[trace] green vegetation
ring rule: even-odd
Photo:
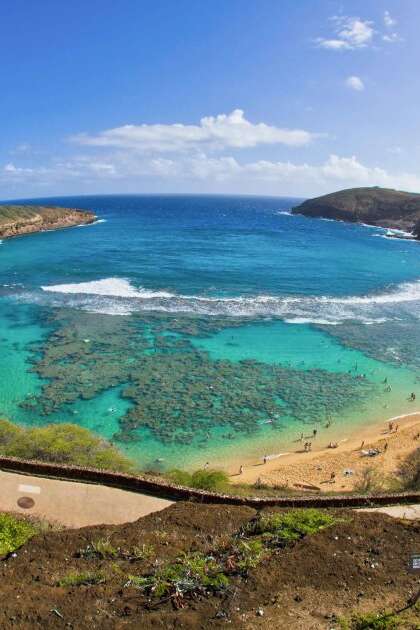
[[[181,605],[183,597],[220,593],[229,586],[232,576],[246,577],[250,569],[257,567],[262,561],[269,558],[274,553],[273,546],[274,539],[281,541],[282,545],[295,541],[307,535],[313,534],[336,523],[336,519],[321,511],[309,509],[293,511],[281,514],[265,514],[259,519],[252,522],[231,539],[225,540],[221,545],[206,553],[198,552],[185,554],[177,559],[155,569],[151,574],[144,576],[129,575],[125,586],[138,588],[146,594],[158,598],[173,598],[175,605]]]
[[[33,536],[37,533],[37,529],[35,525],[28,521],[5,513],[0,513],[0,557],[4,556],[16,550],[28,541]]]
[[[340,621],[341,630],[397,630],[400,624],[395,615],[389,614],[366,613],[368,614],[353,615],[350,621],[344,620]]]
[[[65,587],[69,587],[87,585],[95,585],[103,583],[106,581],[103,573],[99,572],[72,572],[57,581],[57,586]]]
[[[282,513],[275,513],[263,514],[256,520],[250,523],[246,529],[247,533],[253,535],[262,535],[264,540],[271,545],[276,544],[282,545],[299,540],[307,535],[313,535],[320,531],[337,523],[338,521],[328,513],[315,509],[300,509]]]
[[[111,543],[109,538],[104,539],[100,539],[87,545],[87,547],[79,551],[77,555],[84,558],[91,558],[110,559],[118,557],[120,550],[114,547]]]
[[[174,595],[182,597],[188,594],[195,594],[221,591],[228,586],[229,580],[219,562],[213,556],[206,556],[198,552],[185,555],[176,561],[158,569],[153,575],[144,577],[130,576],[127,586],[133,586],[153,595],[157,598]]]
[[[146,560],[150,558],[154,555],[155,551],[153,545],[145,544],[145,543],[140,546],[135,546],[132,551],[129,555],[130,559],[139,561]]]
[[[53,424],[42,427],[24,428],[16,425],[6,420],[0,420],[0,455],[58,463],[92,467],[122,472],[129,472],[133,470],[133,464],[107,441],[94,435],[88,430],[72,424]]]
[[[408,456],[401,464],[398,472],[398,476],[404,490],[420,490],[420,448],[418,448]]]
[[[360,472],[356,481],[354,485],[354,491],[357,493],[363,493],[361,494],[379,492],[384,489],[386,480],[380,474],[375,468],[371,467],[365,469]]]
[[[221,491],[225,490],[229,483],[229,477],[224,471],[218,470],[210,470],[200,469],[192,473],[176,469],[168,473],[168,478],[173,482],[177,484],[199,489],[211,491]]]

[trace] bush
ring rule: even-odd
[[[374,468],[369,467],[369,468],[364,469],[360,472],[356,481],[354,485],[354,491],[360,493],[369,493],[380,492],[384,487],[384,480],[380,476],[377,470]]]
[[[0,455],[50,462],[61,464],[72,464],[122,472],[129,472],[133,470],[132,462],[105,440],[96,436],[86,429],[73,424],[51,424],[43,427],[25,428],[16,425],[6,420],[0,420]]]
[[[398,471],[398,476],[404,489],[409,490],[420,490],[420,448],[418,448],[408,456],[402,463]]]
[[[168,475],[170,480],[177,484],[198,489],[213,491],[221,491],[225,489],[229,482],[229,477],[224,471],[218,470],[211,470],[201,469],[191,473],[177,469],[173,469]]]
[[[9,514],[1,513],[0,516],[0,557],[4,556],[18,549],[37,533],[36,527],[28,521],[21,518],[17,518]]]
[[[211,556],[206,556],[198,552],[184,555],[176,561],[158,569],[152,576],[130,576],[127,585],[136,587],[158,598],[174,595],[182,596],[197,594],[205,594],[209,592],[220,592],[228,586],[229,580],[220,564]]]
[[[303,509],[280,513],[262,514],[259,519],[250,523],[247,528],[247,533],[254,535],[263,535],[264,539],[273,543],[284,544],[296,541],[307,535],[312,535],[339,522],[334,517],[327,513],[316,509]]]

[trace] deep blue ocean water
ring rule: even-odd
[[[50,314],[96,313],[99,327],[103,317],[128,318],[154,313],[172,317],[233,318],[236,327],[231,330],[225,324],[210,334],[191,337],[194,346],[207,352],[210,358],[239,362],[246,359],[303,370],[321,368],[333,373],[355,371],[381,389],[368,409],[353,408],[338,417],[336,425],[367,422],[382,415],[411,409],[405,398],[417,385],[419,359],[420,273],[419,243],[387,238],[381,229],[289,215],[289,209],[300,200],[279,197],[169,196],[98,196],[49,199],[44,203],[94,210],[98,217],[96,224],[6,240],[0,247],[0,334],[3,360],[0,372],[0,413],[20,422],[76,421],[111,438],[118,430],[118,421],[130,405],[114,388],[88,400],[80,399],[43,418],[21,407],[22,400],[41,391],[42,381],[31,370],[34,359],[33,343],[47,338],[51,331]],[[274,434],[238,435],[236,440],[224,440],[221,432],[198,450],[195,443],[169,446],[150,436],[138,443],[121,444],[143,464],[148,466],[156,455],[171,465],[197,465],[229,448],[251,458],[269,445],[273,451],[288,449],[290,435],[298,431],[303,418],[294,418]],[[380,383],[385,376],[393,381],[393,390],[385,399]]]

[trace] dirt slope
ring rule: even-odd
[[[420,545],[420,524],[398,521],[380,514],[340,513],[343,521],[290,547],[282,549],[250,571],[247,578],[236,578],[224,596],[203,597],[185,602],[185,607],[175,610],[170,600],[154,607],[146,596],[133,587],[124,587],[129,573],[148,574],[159,563],[174,559],[185,551],[207,551],[236,532],[257,514],[250,508],[177,503],[160,512],[122,526],[103,526],[47,533],[36,537],[19,550],[16,556],[0,562],[0,627],[4,630],[11,628],[27,629],[72,628],[79,630],[141,628],[216,628],[229,626],[233,628],[287,628],[295,630],[326,628],[338,628],[335,617],[355,611],[377,611],[387,607],[402,606],[415,588],[418,578],[407,572],[407,557]],[[78,557],[78,552],[93,541],[109,538],[113,546],[128,549],[134,546],[153,546],[153,553],[143,560],[109,559]],[[59,587],[56,582],[71,571],[103,571],[106,575],[106,583],[90,586]],[[404,628],[416,628],[415,621],[411,620]]]

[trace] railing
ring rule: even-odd
[[[337,507],[353,507],[415,503],[420,502],[420,491],[393,493],[369,494],[318,495],[296,496],[292,495],[275,497],[245,497],[207,491],[180,486],[166,481],[127,474],[82,467],[13,458],[0,457],[0,470],[70,481],[98,484],[133,492],[146,494],[175,501],[179,500],[236,505],[243,505],[256,508],[275,506],[284,507]]]

